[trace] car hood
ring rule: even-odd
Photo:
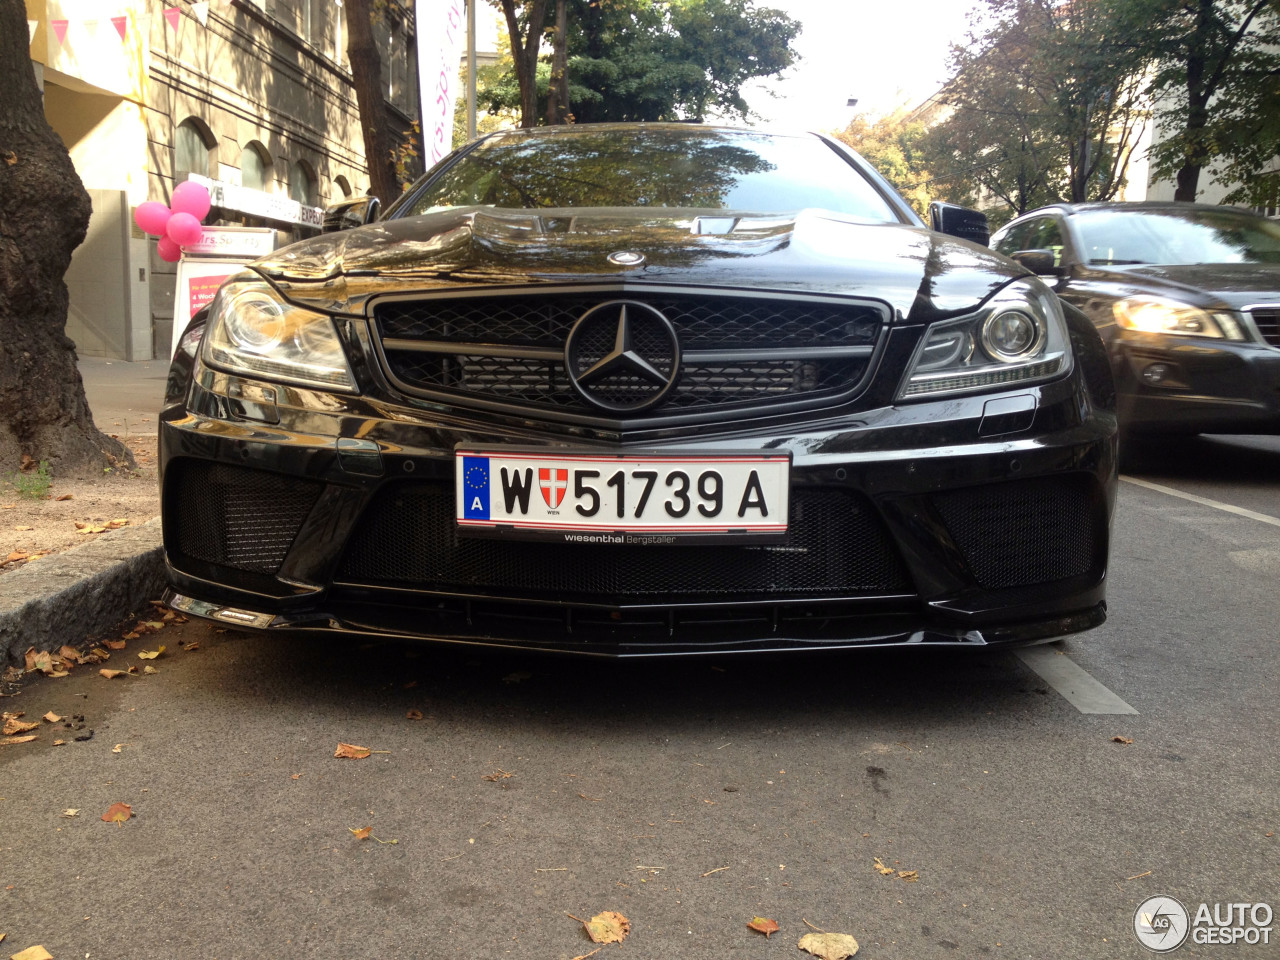
[[[1201,306],[1226,305],[1235,308],[1261,303],[1280,303],[1280,265],[1247,263],[1227,264],[1159,265],[1145,265],[1126,268],[1123,272],[1130,277],[1140,277],[1156,282],[1149,285],[1153,288],[1159,287],[1162,293],[1181,296]],[[1217,304],[1209,303],[1210,298]]]
[[[366,300],[382,295],[481,287],[598,283],[641,288],[648,285],[684,285],[875,298],[887,302],[901,322],[924,322],[968,311],[1026,270],[982,247],[913,226],[862,221],[823,211],[806,211],[787,217],[727,216],[715,211],[652,211],[632,208],[525,212],[462,207],[441,213],[386,221],[293,244],[253,264],[292,301],[330,311],[363,314]],[[623,251],[642,254],[645,263],[631,267],[611,264],[609,254]]]

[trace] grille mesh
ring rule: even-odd
[[[714,350],[756,351],[756,355],[712,362],[690,357],[682,366],[680,382],[663,403],[662,410],[695,411],[837,394],[858,385],[868,370],[869,359],[824,355],[824,351],[847,346],[873,347],[882,329],[879,308],[866,303],[793,301],[740,297],[596,294],[489,297],[392,302],[376,305],[374,317],[390,374],[406,388],[581,413],[595,413],[571,388],[559,354],[575,322],[591,308],[614,299],[642,300],[670,319],[685,353]],[[484,345],[475,354],[462,355],[399,349],[386,341]],[[620,404],[655,387],[630,376],[618,376],[604,395]],[[614,346],[606,329],[599,329],[596,344],[585,343],[580,355],[585,364],[603,356]],[[666,342],[648,344],[641,330],[635,346],[662,370]],[[509,348],[554,350],[557,359],[530,359]],[[810,356],[777,359],[777,349],[812,351]]]
[[[1103,511],[1095,485],[1088,476],[1069,476],[1000,483],[937,495],[932,500],[978,583],[988,589],[1033,585],[1067,579],[1097,570],[1101,562],[1100,547],[1105,540]]]
[[[492,593],[562,599],[570,596],[650,602],[796,596],[841,596],[871,592],[904,592],[910,588],[904,568],[872,510],[858,497],[831,489],[793,490],[789,540],[777,547],[712,545],[616,547],[457,537],[452,486],[439,483],[406,483],[384,489],[360,523],[343,560],[338,579],[348,583],[401,585],[440,590],[484,590]]]
[[[1275,347],[1280,347],[1280,306],[1256,308],[1249,311],[1261,335],[1268,344]]]
[[[195,460],[177,460],[170,466],[166,478],[165,541],[181,555],[196,560],[262,574],[275,575],[323,487],[320,483],[294,479],[241,467]]]

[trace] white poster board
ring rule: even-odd
[[[170,357],[176,352],[178,342],[195,313],[211,302],[218,288],[225,279],[239,272],[244,265],[275,250],[275,231],[269,228],[223,227],[205,226],[201,242],[185,247],[178,263]]]

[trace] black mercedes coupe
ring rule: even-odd
[[[373,222],[285,247],[228,281],[183,336],[171,370],[160,435],[164,539],[173,608],[253,629],[428,640],[618,656],[916,645],[972,646],[1046,640],[1101,624],[1116,469],[1115,393],[1104,347],[1093,326],[1026,269],[986,249],[982,218],[941,204],[931,231],[863,159],[830,138],[676,124],[553,127],[491,134],[449,155]]]

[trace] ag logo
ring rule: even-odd
[[[1175,950],[1185,942],[1189,931],[1189,916],[1184,906],[1177,900],[1168,896],[1155,896],[1143,901],[1136,909],[1133,922],[1135,934],[1141,944],[1157,953],[1165,953]]]

